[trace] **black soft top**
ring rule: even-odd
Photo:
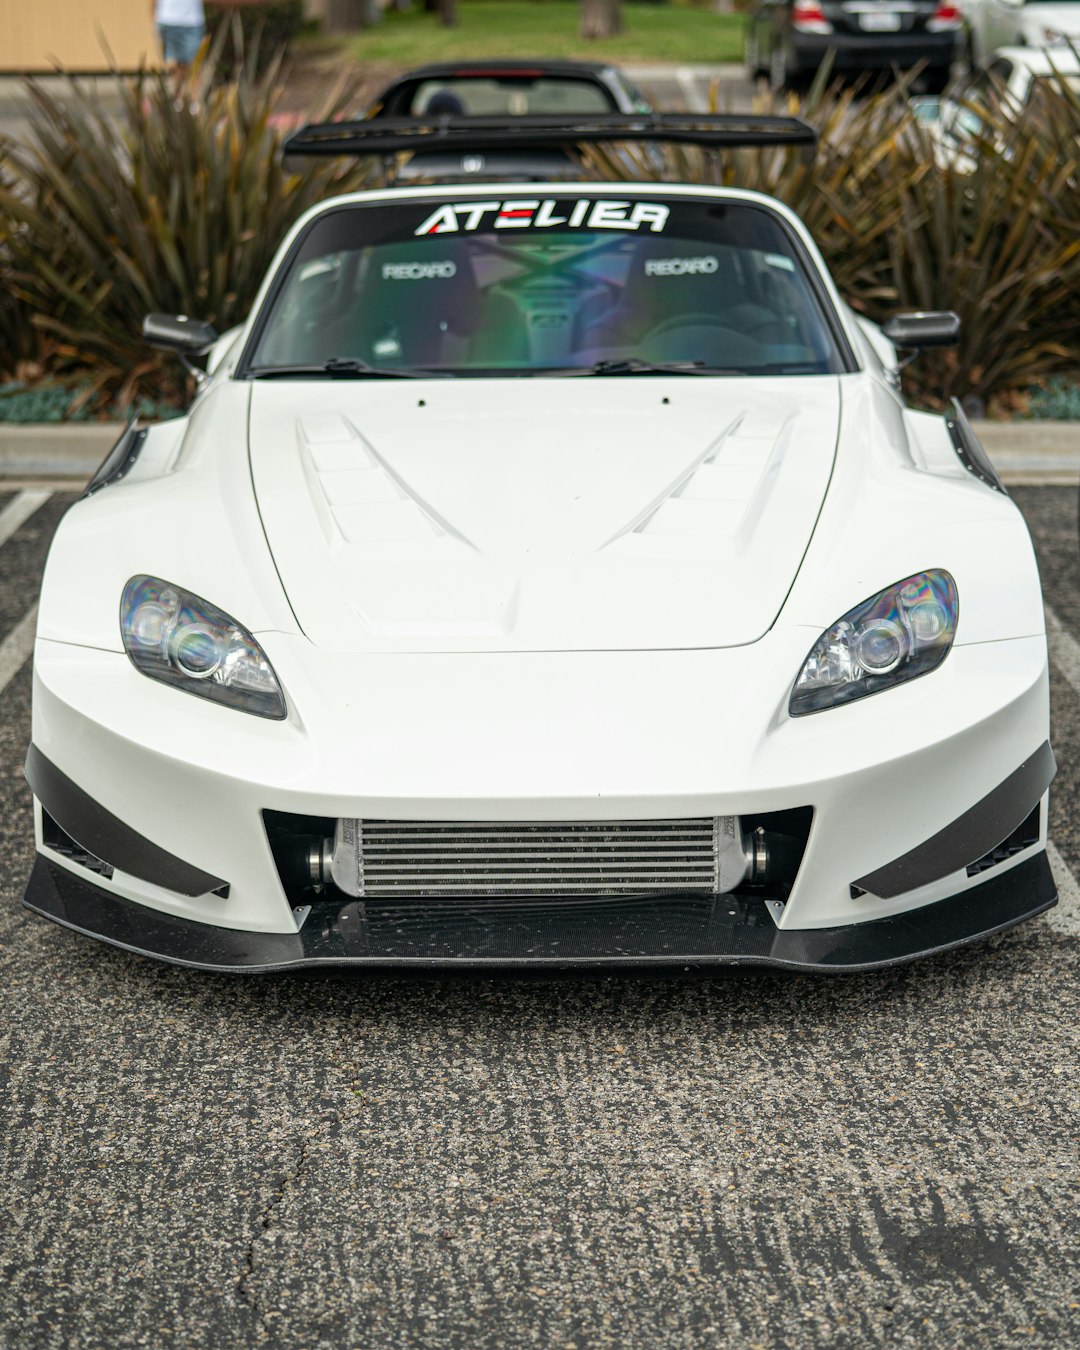
[[[410,70],[387,86],[387,92],[403,84],[430,79],[505,74],[565,76],[597,76],[614,68],[609,63],[568,60],[508,58],[510,59],[467,60],[430,64]]]

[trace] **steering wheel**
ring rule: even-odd
[[[639,342],[643,344],[668,332],[690,327],[707,327],[723,329],[729,332],[738,332],[729,323],[713,314],[704,312],[691,312],[673,316],[663,321],[643,335]]]

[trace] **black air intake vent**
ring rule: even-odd
[[[42,838],[46,847],[77,864],[106,878],[113,877],[114,867],[83,848],[63,830],[46,811],[42,808]]]
[[[1041,801],[1035,807],[1025,820],[1007,839],[981,858],[966,867],[967,876],[974,876],[996,866],[1037,843],[1041,834]]]

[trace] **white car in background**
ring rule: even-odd
[[[975,101],[989,101],[1004,99],[1007,110],[1017,116],[1029,104],[1040,85],[1068,91],[1080,98],[1080,55],[1069,46],[1038,48],[1026,46],[1012,46],[995,50],[964,91],[964,96]],[[1075,7],[1080,14],[1080,4]]]
[[[188,417],[126,434],[54,537],[40,596],[28,778],[34,794],[37,856],[25,904],[58,923],[134,951],[189,965],[237,971],[308,965],[767,965],[826,971],[869,969],[940,951],[1010,927],[1056,903],[1045,847],[1050,778],[1048,663],[1039,577],[1030,537],[957,405],[946,417],[908,409],[899,394],[897,350],[955,344],[959,321],[949,313],[898,316],[879,330],[843,301],[806,226],[779,200],[734,188],[655,183],[502,183],[393,188],[324,200],[289,231],[243,328],[221,336],[186,316],[150,316],[146,336],[178,354],[209,353],[207,374]],[[292,139],[292,153],[393,153],[419,144],[487,150],[634,138],[723,145],[808,144],[814,133],[795,118],[631,115],[518,124],[365,122],[309,128]]]
[[[919,120],[932,136],[936,162],[943,166],[947,164],[966,172],[975,170],[974,142],[982,133],[984,122],[980,109],[1004,114],[1013,120],[1022,117],[1032,107],[1041,86],[1067,93],[1080,101],[1080,56],[1069,47],[1046,49],[1011,47],[993,52],[987,65],[960,84],[946,98],[916,97],[912,102]]]
[[[973,67],[984,67],[997,49],[1008,47],[1067,47],[1069,42],[1080,42],[1080,0],[965,0],[962,9],[968,26],[970,59]]]

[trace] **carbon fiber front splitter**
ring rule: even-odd
[[[195,968],[232,972],[274,971],[315,965],[508,968],[764,966],[823,972],[854,972],[892,965],[956,947],[1011,927],[1055,905],[1056,891],[1045,851],[953,897],[896,916],[828,929],[778,930],[762,899],[728,895],[600,898],[470,899],[318,900],[295,935],[225,929],[168,915],[118,897],[38,855],[24,898],[28,908],[67,927],[139,954]]]

